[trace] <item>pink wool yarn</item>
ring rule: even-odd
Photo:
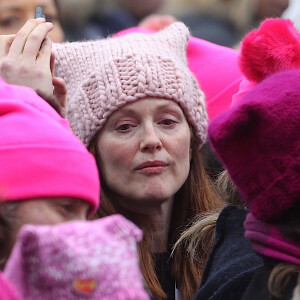
[[[232,96],[238,92],[240,83],[242,79],[242,74],[238,65],[238,61],[239,51],[231,48],[215,44],[205,40],[190,36],[187,46],[187,54],[188,66],[192,73],[193,73],[205,95],[207,111],[210,120],[226,110],[230,107],[232,100]],[[156,30],[154,26],[153,30],[140,27],[133,27],[121,31],[115,34],[115,36],[121,36],[137,32],[147,34],[153,34]]]
[[[9,85],[0,78],[0,197],[2,201],[10,201],[31,199],[47,197],[66,197],[82,199],[91,205],[91,212],[96,210],[99,205],[100,193],[100,186],[97,167],[95,160],[78,138],[73,134],[67,120],[63,119],[46,101],[38,96],[32,89],[20,86]]]
[[[198,83],[187,66],[186,49],[190,34],[187,28],[183,23],[178,22],[157,33],[149,35],[135,33],[120,37],[93,41],[58,44],[53,45],[56,59],[56,75],[63,78],[66,82],[68,90],[67,107],[67,117],[75,134],[88,146],[95,134],[102,128],[109,117],[113,112],[125,104],[145,98],[160,98],[172,100],[178,103],[182,109],[188,121],[192,125],[200,146],[206,140],[207,116],[204,93],[199,89]]]
[[[69,222],[53,226],[43,225],[38,226],[30,225],[23,226],[19,234],[18,239],[4,270],[4,274],[14,285],[25,300],[39,299],[48,300],[58,299],[75,300],[80,299],[101,300],[146,300],[150,299],[143,286],[142,277],[138,263],[137,243],[142,237],[142,231],[121,215],[114,215],[93,221],[83,221]]]

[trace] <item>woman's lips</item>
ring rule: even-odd
[[[137,166],[135,169],[137,171],[148,174],[158,174],[164,171],[168,166],[168,164],[162,161],[147,161]]]

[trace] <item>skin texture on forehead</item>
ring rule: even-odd
[[[63,42],[65,37],[59,19],[58,9],[54,0],[0,0],[0,34],[15,34],[25,24],[28,19],[34,18],[35,8],[39,6],[43,7],[44,13],[46,17],[47,21],[52,22],[54,26],[53,30],[49,34],[50,39],[54,42]]]

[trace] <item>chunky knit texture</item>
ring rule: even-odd
[[[91,212],[98,208],[100,196],[100,185],[96,163],[93,157],[82,143],[72,132],[68,122],[56,113],[56,111],[30,88],[6,84],[0,77],[0,200],[5,201],[11,201],[50,197],[64,197],[81,199],[88,202],[91,206]]]
[[[192,73],[193,73],[205,95],[207,111],[210,120],[230,107],[232,100],[232,96],[238,92],[240,82],[242,78],[242,74],[239,68],[238,63],[239,51],[231,48],[215,44],[199,38],[194,37],[190,37],[187,46],[187,54],[188,66]],[[147,34],[152,34],[156,31],[139,27],[133,27],[121,31],[115,34],[115,36],[121,36],[136,32]]]
[[[291,207],[295,201],[299,201],[300,195],[300,136],[299,132],[300,124],[300,71],[293,70],[278,73],[269,77],[260,83],[239,102],[229,110],[212,120],[208,129],[209,138],[214,149],[221,159],[230,176],[242,195],[254,216],[258,219],[266,221],[275,219]]]
[[[160,98],[172,100],[178,103],[182,109],[188,121],[192,126],[200,145],[206,140],[207,115],[204,96],[196,80],[187,67],[186,49],[189,36],[189,32],[184,24],[178,22],[155,34],[147,35],[140,33],[134,33],[121,37],[92,41],[58,44],[53,45],[56,59],[56,75],[63,78],[66,82],[68,91],[67,102],[67,117],[75,134],[87,145],[98,131],[102,128],[109,117],[114,111],[126,104],[144,98]]]
[[[137,243],[142,237],[142,232],[132,223],[120,215],[115,215],[93,221],[83,221],[69,222],[53,226],[39,225],[41,226],[26,225],[21,229],[18,239],[4,270],[4,274],[14,285],[25,300],[41,299],[46,300],[60,299],[73,300],[82,299],[101,300],[149,300],[149,296],[144,289],[138,262]]]

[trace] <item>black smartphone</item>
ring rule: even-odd
[[[43,8],[41,7],[36,7],[35,12],[35,19],[38,18],[45,18],[45,15],[43,13]]]

